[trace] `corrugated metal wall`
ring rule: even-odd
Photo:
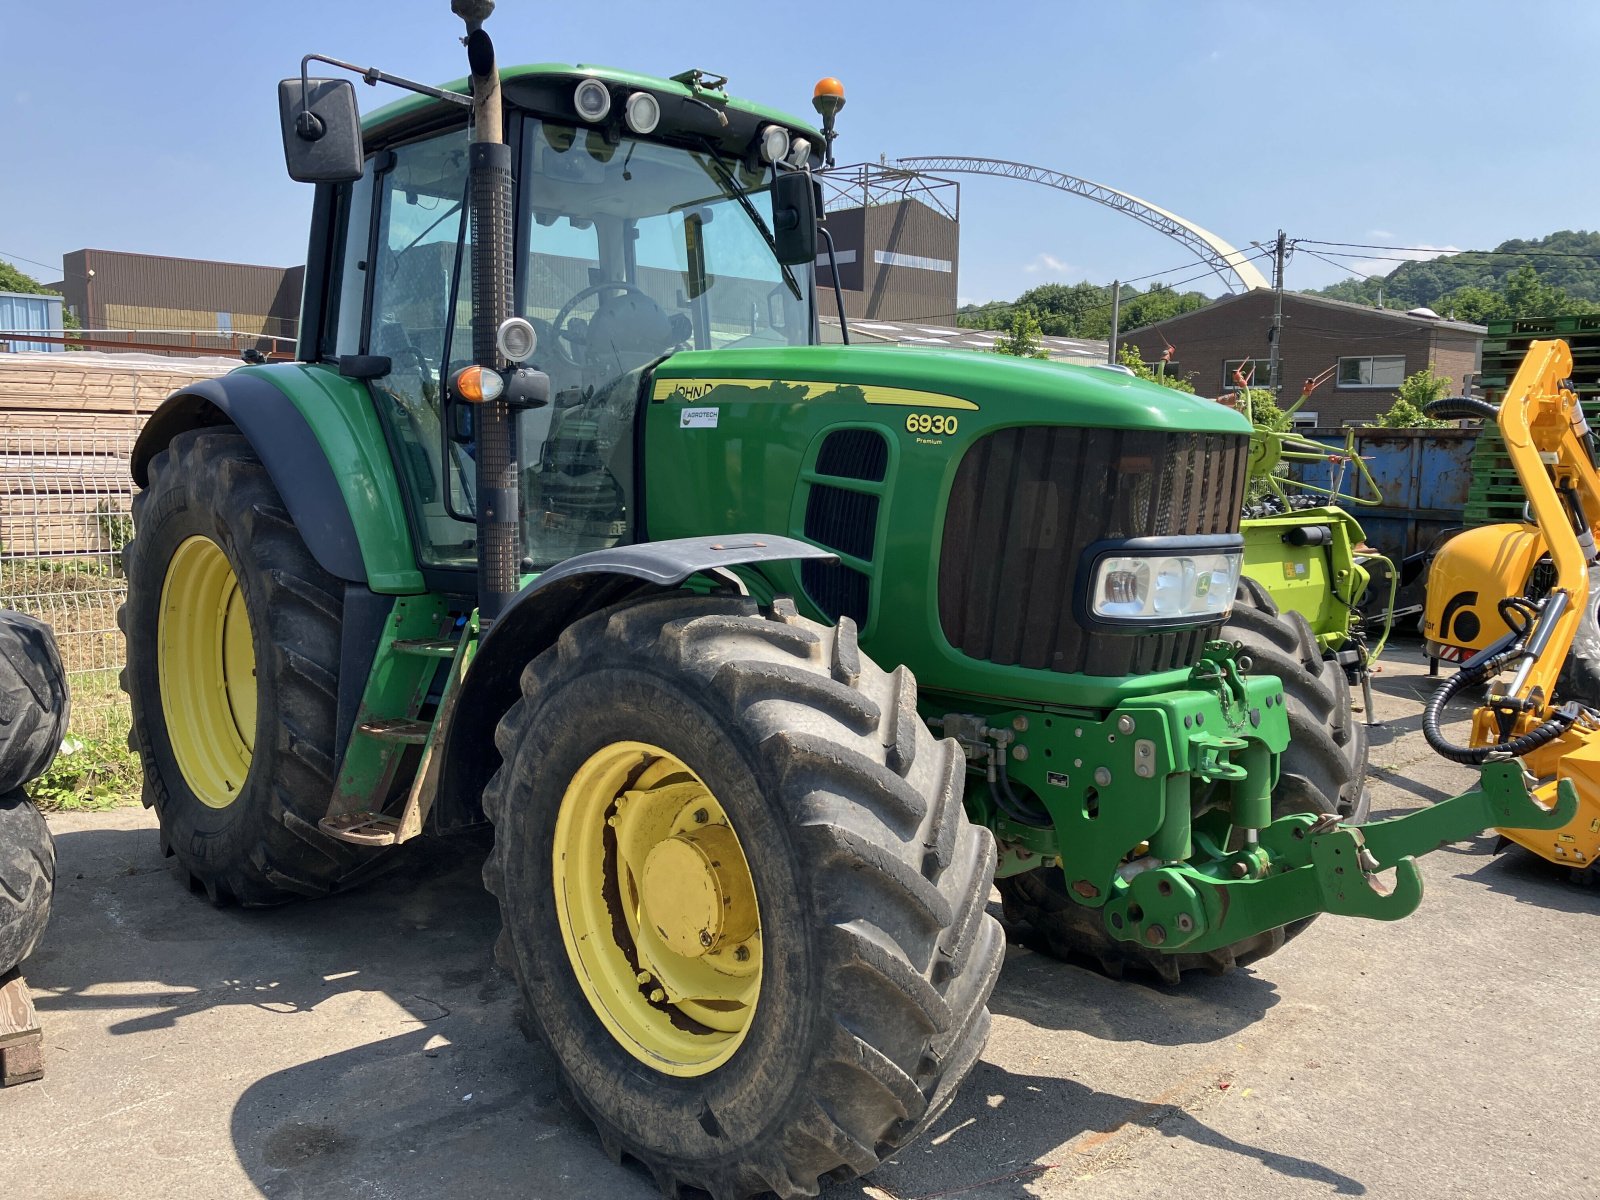
[[[61,329],[63,299],[59,296],[0,292],[0,330],[35,330],[43,332]],[[21,351],[62,351],[63,345],[0,337],[0,350]]]
[[[959,266],[959,223],[919,200],[908,200],[829,212],[826,220],[835,240],[840,264],[839,275],[848,317],[954,324]],[[825,250],[818,255],[819,310],[824,316],[836,314]]]
[[[85,326],[92,329],[191,330],[268,334],[292,339],[297,332],[304,268],[263,266],[90,249],[65,254],[62,290]],[[187,345],[187,338],[143,337],[129,340]]]

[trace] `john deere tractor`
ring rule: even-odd
[[[662,79],[585,66],[496,67],[482,4],[460,0],[471,78],[437,89],[352,67],[414,94],[360,121],[350,83],[303,74],[279,87],[289,173],[316,186],[297,361],[245,367],[171,396],[141,432],[125,626],[136,745],[167,850],[207,896],[252,906],[326,894],[355,883],[410,837],[489,820],[496,839],[484,876],[504,915],[499,952],[565,1080],[611,1152],[642,1160],[668,1192],[688,1181],[720,1197],[814,1194],[819,1177],[867,1172],[932,1122],[982,1050],[1003,938],[985,906],[996,875],[1009,912],[1057,951],[1176,976],[1187,965],[1221,969],[1268,954],[1320,911],[1397,918],[1420,901],[1415,853],[1499,821],[1479,793],[1367,831],[1340,823],[1362,786],[1336,715],[1252,669],[1239,641],[1293,657],[1297,637],[1262,608],[1236,604],[1249,424],[1238,414],[1109,372],[954,352],[894,352],[820,345],[813,272],[821,241],[814,177],[830,155],[843,88],[827,79],[815,97],[823,128],[741,100],[703,70]],[[1549,818],[1523,795],[1506,803],[1514,824]]]

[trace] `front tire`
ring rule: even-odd
[[[504,762],[484,795],[497,835],[484,880],[500,901],[505,929],[497,952],[517,977],[528,1011],[609,1153],[638,1158],[669,1194],[688,1183],[722,1197],[815,1195],[818,1178],[864,1174],[934,1120],[980,1053],[990,1020],[985,1004],[1000,967],[1004,939],[985,909],[995,854],[990,833],[967,822],[961,806],[965,760],[953,742],[936,742],[916,715],[914,682],[904,668],[889,675],[859,655],[850,621],[834,630],[799,618],[785,601],[763,612],[751,602],[678,595],[610,608],[577,622],[523,673],[523,694],[496,733]]]
[[[213,901],[261,905],[326,894],[353,880],[376,852],[332,840],[316,828],[333,792],[342,609],[342,585],[317,565],[248,439],[229,426],[186,431],[150,461],[148,486],[134,500],[135,535],[123,552],[129,592],[118,618],[127,640],[127,666],[122,679],[134,713],[130,745],[142,759],[145,804],[159,814],[164,848]]]
[[[1370,795],[1365,785],[1368,747],[1365,728],[1352,717],[1347,679],[1338,664],[1324,658],[1303,615],[1280,612],[1267,591],[1252,579],[1242,579],[1232,613],[1218,638],[1239,644],[1252,662],[1251,673],[1277,676],[1283,684],[1291,741],[1280,758],[1280,780],[1272,795],[1273,819],[1298,813],[1337,814],[1346,822],[1361,823],[1370,815]],[[1190,969],[1217,975],[1271,955],[1309,926],[1314,917],[1271,929],[1210,952],[1162,954],[1135,943],[1116,940],[1105,927],[1102,911],[1074,902],[1060,868],[1044,868],[998,881],[1008,924],[1032,927],[1053,957],[1090,962],[1115,978],[1130,970],[1175,986]]]

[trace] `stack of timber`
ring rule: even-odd
[[[0,354],[0,558],[43,558],[107,553],[120,545],[121,524],[132,490],[126,462],[142,423],[171,392],[192,382],[224,374],[238,363],[221,357],[195,359],[139,354],[75,352]]]

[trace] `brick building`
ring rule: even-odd
[[[1388,408],[1402,379],[1427,367],[1451,379],[1459,395],[1478,373],[1485,327],[1295,293],[1283,296],[1284,321],[1279,366],[1281,404],[1286,408],[1298,399],[1304,381],[1334,366],[1334,376],[1316,391],[1296,418],[1299,427],[1337,429],[1348,423],[1371,421]],[[1136,346],[1145,362],[1159,363],[1170,347],[1169,369],[1189,379],[1201,394],[1214,395],[1232,388],[1233,370],[1242,362],[1259,387],[1267,384],[1274,296],[1268,289],[1224,297],[1204,308],[1120,336],[1119,344]]]

